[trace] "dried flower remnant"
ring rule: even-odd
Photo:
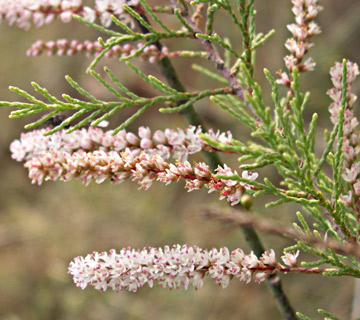
[[[88,6],[84,6],[82,0],[68,0],[64,1],[60,0],[0,0],[0,20],[7,20],[10,26],[15,25],[20,28],[28,30],[32,23],[37,27],[53,22],[58,15],[63,23],[71,22],[73,13],[83,16],[87,20],[91,22],[95,21],[96,17],[99,17],[101,24],[107,28],[112,24],[111,15],[115,15],[131,26],[134,25],[133,21],[123,8],[124,4],[131,6],[139,6],[139,0],[116,0],[112,1],[104,0],[95,0],[95,6],[92,8]]]
[[[252,252],[247,256],[240,248],[230,252],[228,248],[204,250],[196,246],[181,245],[174,245],[173,247],[155,248],[150,247],[139,250],[124,248],[118,254],[114,249],[108,252],[94,252],[85,257],[76,257],[69,265],[68,273],[73,276],[76,286],[84,289],[89,285],[102,292],[112,289],[117,292],[126,291],[135,292],[147,283],[151,288],[155,282],[165,288],[172,289],[187,288],[192,285],[196,290],[202,288],[204,276],[210,276],[220,287],[225,288],[229,285],[229,281],[234,278],[247,283],[253,280],[257,282],[263,281],[275,271],[274,267],[265,266],[261,261],[268,260],[268,252],[264,253],[260,260]]]
[[[305,55],[313,45],[310,41],[311,37],[320,33],[321,32],[320,28],[314,20],[314,19],[323,8],[323,7],[319,5],[317,0],[292,0],[293,6],[292,10],[295,16],[295,23],[287,25],[288,29],[292,34],[292,38],[289,38],[285,43],[285,47],[289,50],[290,55],[285,56],[284,61],[289,73],[291,74],[293,68],[297,67],[300,72],[305,71],[314,71],[315,63],[311,57],[303,61]],[[276,80],[279,83],[289,87],[291,82],[289,75],[285,72],[280,72],[280,79]]]

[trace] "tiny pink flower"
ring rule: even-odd
[[[281,257],[283,261],[287,266],[292,267],[296,267],[297,265],[297,258],[299,255],[300,251],[298,250],[297,249],[296,253],[292,252],[285,252],[283,256]]]
[[[249,269],[258,267],[259,263],[259,261],[255,254],[254,254],[252,250],[251,252],[248,256],[246,254],[241,263],[245,268]]]
[[[346,194],[341,194],[340,196],[340,200],[346,204],[344,205],[351,206],[352,204],[352,200],[353,196],[351,191],[350,191]]]
[[[60,16],[61,21],[65,23],[69,23],[72,19],[72,13],[73,15],[72,11],[65,11],[61,13]]]
[[[258,173],[252,173],[246,170],[245,169],[242,173],[242,178],[254,181],[257,179],[258,175]],[[249,185],[245,183],[241,183],[241,184],[244,188],[248,190],[251,189],[251,185]]]
[[[260,259],[262,263],[271,266],[275,266],[277,265],[277,261],[275,255],[275,253],[273,249],[272,249],[269,251],[264,252]]]
[[[157,130],[154,134],[153,139],[156,144],[165,144],[167,143],[167,139],[163,131]]]
[[[303,68],[302,66],[303,71],[313,71],[316,65],[316,64],[312,58],[311,57],[307,59],[306,59],[303,64]]]
[[[185,188],[189,190],[187,191],[190,192],[194,190],[198,190],[202,188],[204,186],[204,182],[200,180],[196,179],[191,179],[193,180],[186,180],[186,184]]]
[[[138,145],[140,141],[140,139],[134,134],[130,132],[129,131],[126,135],[126,139],[129,144],[134,145]]]
[[[255,282],[259,283],[264,281],[268,278],[271,273],[270,271],[264,271],[260,272],[256,272],[253,274],[253,278]]]
[[[360,180],[358,179],[353,185],[354,191],[356,196],[360,196]]]
[[[151,132],[149,127],[145,127],[141,126],[138,130],[138,134],[141,139],[151,139]]]

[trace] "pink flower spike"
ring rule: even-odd
[[[311,37],[320,33],[321,31],[317,23],[313,20],[322,9],[317,0],[292,0],[293,6],[292,10],[295,16],[295,22],[286,26],[293,36],[285,41],[285,47],[289,50],[290,54],[284,58],[285,63],[290,75],[295,66],[301,72],[310,71],[314,70],[315,65],[314,61],[310,58],[306,60],[302,63],[305,55],[313,45],[310,41]],[[291,81],[290,76],[280,73],[281,78],[277,80],[277,83],[290,87]]]
[[[73,276],[74,282],[78,287],[84,289],[89,285],[102,292],[112,289],[116,292],[125,291],[136,291],[147,283],[152,288],[154,283],[158,283],[161,288],[178,289],[182,287],[186,289],[192,285],[196,291],[203,286],[203,278],[208,274],[217,284],[223,288],[227,287],[232,278],[237,278],[248,283],[253,278],[257,282],[263,281],[272,272],[252,271],[241,266],[238,254],[230,254],[227,248],[204,250],[196,246],[191,247],[187,245],[175,245],[171,247],[157,248],[148,247],[141,250],[136,250],[129,248],[123,248],[118,253],[114,250],[100,253],[94,252],[84,257],[77,257],[69,264],[68,273]],[[233,252],[243,252],[240,248]]]

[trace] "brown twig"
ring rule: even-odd
[[[305,235],[298,232],[292,228],[288,227],[273,220],[263,218],[259,219],[256,218],[245,210],[219,209],[211,209],[207,208],[202,211],[204,216],[225,222],[243,226],[251,226],[259,230],[267,233],[285,237],[315,245],[320,248],[329,248],[340,254],[351,254],[360,259],[360,250],[358,246],[353,243],[347,243],[343,244],[331,239],[323,240],[311,235]]]

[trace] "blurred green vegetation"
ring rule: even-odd
[[[20,135],[23,125],[34,119],[8,120],[9,110],[0,109],[0,249],[0,318],[9,320],[22,319],[241,319],[279,319],[279,315],[264,284],[244,284],[234,280],[225,291],[217,286],[208,278],[200,291],[182,290],[169,292],[156,286],[152,289],[144,287],[135,294],[106,292],[102,294],[90,288],[83,291],[73,285],[71,277],[67,275],[67,264],[76,256],[88,253],[131,246],[135,248],[180,243],[196,244],[204,248],[227,246],[232,250],[239,247],[249,250],[239,228],[199,217],[200,206],[211,203],[223,206],[214,194],[208,195],[205,191],[188,193],[183,188],[182,183],[170,186],[155,184],[147,191],[138,191],[138,185],[129,181],[121,185],[114,186],[109,183],[85,187],[76,181],[65,183],[45,183],[42,187],[31,185],[24,168],[10,158],[9,143]],[[36,81],[58,97],[63,93],[77,94],[65,81],[64,76],[68,74],[96,96],[103,99],[111,99],[94,79],[84,73],[91,60],[82,55],[71,57],[26,57],[25,51],[37,39],[50,40],[59,38],[96,39],[100,34],[77,22],[62,25],[59,21],[38,30],[34,28],[27,32],[9,27],[3,22],[0,26],[0,100],[15,100],[20,98],[7,90],[9,84],[32,92],[30,81]],[[318,149],[323,149],[323,129],[330,126],[327,107],[330,102],[325,93],[331,85],[328,71],[335,61],[345,57],[358,62],[360,27],[360,2],[356,0],[322,0],[324,10],[317,19],[324,33],[314,38],[315,46],[310,53],[317,63],[316,71],[303,75],[303,89],[313,91],[305,117],[310,118],[312,112],[319,112]],[[350,317],[353,281],[349,279],[324,278],[319,276],[283,275],[284,288],[296,310],[318,319],[316,309],[322,308],[345,319]],[[293,21],[290,0],[256,1],[258,30],[265,32],[274,27],[277,34],[258,50],[257,79],[262,84],[266,100],[270,103],[269,88],[261,71],[266,66],[273,74],[284,66],[282,58],[286,53],[283,43],[289,35],[285,25]],[[231,130],[237,138],[248,139],[249,132],[222,111],[207,101],[199,104],[196,109],[206,120],[209,127]],[[138,125],[148,125],[153,129],[186,125],[180,115],[161,115],[154,108],[132,125],[134,131]],[[154,94],[114,58],[103,60],[96,70],[107,64],[129,88],[142,95]],[[265,199],[256,199],[254,206],[259,215],[290,222],[295,220],[295,213],[299,208],[294,205],[285,205],[269,210],[264,209]],[[189,69],[190,60],[175,60],[175,64],[187,89],[204,88],[214,84]],[[235,28],[228,28],[226,17],[220,17],[215,27],[221,35],[228,34],[235,48],[240,46]],[[267,248],[274,248],[279,258],[282,248],[291,244],[289,241],[261,234],[262,239]],[[160,76],[155,65],[143,63],[142,70]],[[112,118],[111,125],[115,126],[129,115],[122,113]],[[277,177],[271,170],[261,170],[260,178],[268,175],[274,181]],[[236,157],[223,157],[226,162],[236,168]],[[181,45],[178,41],[167,46],[177,48]],[[300,259],[312,258],[301,254]],[[359,93],[359,83],[354,91]]]

